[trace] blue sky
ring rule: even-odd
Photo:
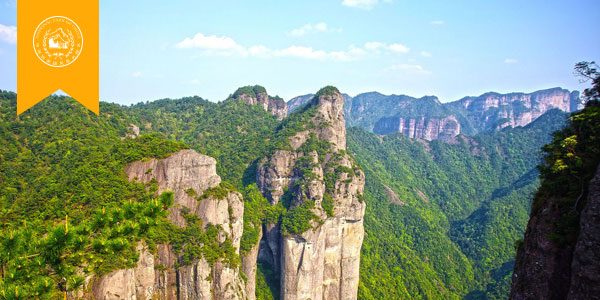
[[[351,95],[374,90],[387,94],[405,94],[413,96],[436,95],[444,102],[489,91],[505,92],[520,91],[526,92],[558,86],[570,89],[583,89],[588,85],[579,83],[572,70],[575,63],[582,60],[600,60],[600,0],[465,1],[391,0],[317,0],[287,1],[277,0],[243,1],[172,1],[100,0],[100,100],[128,104],[168,97],[172,98],[195,95],[214,101],[223,100],[239,86],[261,83],[273,95],[277,94],[286,99],[311,92],[330,84]],[[0,89],[16,90],[16,0],[0,0]]]

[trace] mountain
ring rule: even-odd
[[[239,88],[232,96],[235,99],[239,99],[247,103],[252,105],[257,104],[263,107],[263,109],[269,112],[274,115],[281,121],[287,114],[288,107],[285,101],[281,98],[277,96],[269,96],[265,88],[256,84],[255,86],[247,86]]]
[[[510,285],[511,272],[514,259],[514,241],[520,238],[526,226],[531,195],[538,186],[536,166],[540,157],[538,149],[551,140],[551,132],[562,127],[567,116],[558,110],[552,110],[526,127],[508,128],[488,134],[469,137],[461,135],[452,143],[411,139],[399,133],[380,136],[355,127],[348,129],[348,148],[364,170],[366,178],[365,195],[368,204],[365,219],[366,234],[361,260],[360,299],[506,299]]]
[[[12,299],[25,297],[62,298],[64,291],[67,298],[124,299],[248,299],[258,298],[305,299],[355,299],[358,289],[360,253],[364,232],[362,220],[366,204],[362,196],[365,176],[345,150],[346,138],[342,96],[334,87],[320,90],[305,110],[296,112],[281,122],[257,103],[248,103],[246,93],[239,93],[220,103],[212,103],[197,97],[158,101],[126,107],[102,103],[102,115],[98,118],[67,97],[52,97],[16,118],[16,93],[0,92],[0,136],[7,147],[0,152],[0,183],[3,225],[0,262],[10,276],[0,280],[0,289]],[[280,196],[276,197],[274,184],[283,182]],[[37,257],[23,269],[23,257]],[[311,282],[316,274],[322,278]],[[271,278],[282,278],[281,284]]]
[[[600,105],[592,100],[581,112],[572,115],[568,127],[554,134],[554,140],[544,147],[545,154],[543,163],[540,167],[542,182],[533,199],[530,217],[523,239],[517,243],[518,249],[511,288],[510,299],[598,299],[600,292],[600,262],[598,258],[600,253],[600,165],[600,125]]]
[[[290,115],[279,128],[275,139],[277,146],[270,155],[260,161],[257,173],[257,185],[273,207],[288,208],[280,223],[263,224],[263,240],[259,243],[258,260],[273,270],[281,279],[281,299],[356,299],[359,277],[360,252],[364,235],[363,220],[366,204],[362,196],[365,179],[363,173],[346,151],[346,135],[342,96],[336,88],[326,87],[318,92],[308,105]]]
[[[399,132],[409,137],[430,140],[440,139],[448,142],[459,134],[472,135],[492,130],[497,130],[507,127],[525,126],[555,107],[566,112],[574,112],[580,108],[579,93],[557,88],[539,91],[528,94],[522,93],[501,94],[495,93],[487,93],[477,97],[467,97],[450,103],[441,103],[437,97],[428,96],[417,99],[406,95],[385,95],[375,92],[360,94],[352,98],[348,97],[345,107],[348,127],[357,126],[378,134],[387,134],[395,132]],[[290,99],[290,111],[298,107],[306,100],[307,95]]]
[[[0,147],[0,260],[5,276],[0,279],[0,290],[7,299],[41,298],[96,299],[133,298],[202,299],[503,299],[508,295],[515,243],[526,227],[530,196],[538,186],[539,147],[551,141],[550,132],[565,125],[566,113],[551,109],[526,126],[486,131],[471,136],[460,134],[444,141],[408,138],[399,132],[381,136],[356,127],[348,128],[349,98],[330,86],[311,96],[308,102],[282,119],[268,107],[271,97],[259,87],[243,87],[223,102],[215,103],[196,97],[165,99],[125,107],[101,102],[101,116],[94,115],[67,97],[51,97],[16,117],[16,93],[0,92],[0,142],[7,147]],[[423,99],[426,104],[437,100]]]

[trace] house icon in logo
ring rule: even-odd
[[[63,32],[62,28],[58,28],[58,29],[49,35],[48,46],[51,49],[67,49],[69,48],[68,35],[67,35]]]

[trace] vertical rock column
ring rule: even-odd
[[[279,271],[281,280],[281,298],[286,300],[353,299],[357,298],[359,274],[360,252],[364,236],[363,219],[366,205],[362,200],[364,185],[364,174],[354,163],[346,152],[346,132],[343,108],[344,100],[336,88],[327,92],[319,92],[312,100],[310,105],[316,111],[309,124],[289,139],[293,150],[279,150],[263,160],[257,173],[257,182],[263,193],[274,206],[279,202],[285,191],[293,191],[292,207],[298,206],[307,201],[314,201],[316,207],[311,211],[318,217],[318,221],[311,221],[312,228],[300,234],[281,234],[271,237],[266,234],[261,243],[264,247],[277,243],[280,247],[275,247],[278,253],[273,259],[275,266],[280,261]],[[306,153],[302,152],[302,145],[311,137],[316,137],[317,141],[326,142],[329,146],[328,153],[320,157],[317,151]],[[310,180],[296,164],[300,159],[313,161]],[[335,176],[333,187],[326,188],[324,176]],[[328,213],[323,204],[325,197],[330,197],[332,207]]]

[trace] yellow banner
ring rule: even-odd
[[[19,0],[17,5],[17,49],[18,53],[17,86],[17,113],[20,114],[50,95],[60,89],[97,114],[99,113],[99,0],[58,0],[54,1],[34,0]]]

